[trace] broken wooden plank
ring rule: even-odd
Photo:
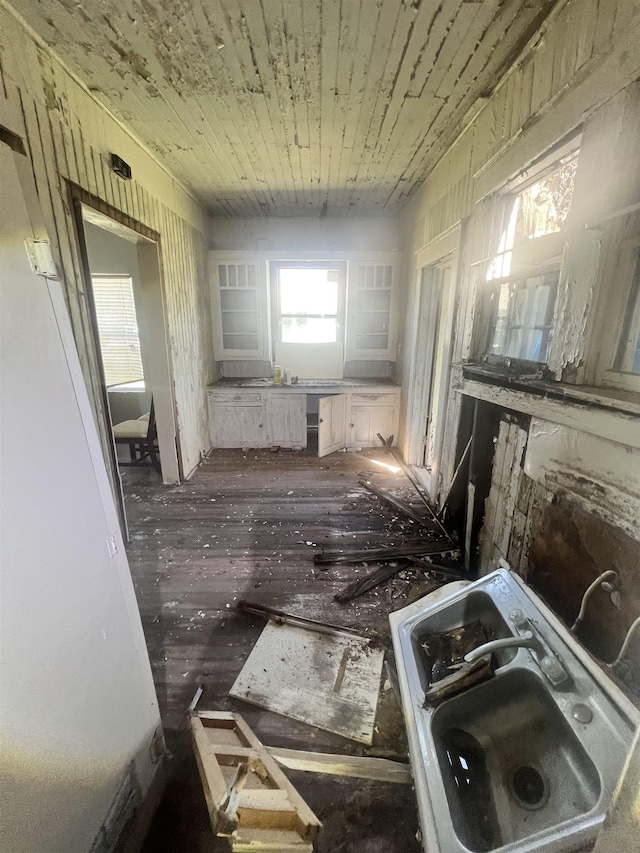
[[[390,579],[410,565],[409,560],[403,560],[396,563],[384,564],[367,575],[350,584],[334,596],[334,600],[342,604],[347,603],[360,596]]]
[[[459,569],[439,563],[433,563],[418,557],[409,557],[410,564],[422,569],[423,571],[435,573],[445,577],[452,581],[469,579],[462,565]]]
[[[240,715],[223,712],[198,712],[191,715],[191,726],[194,737],[194,750],[198,766],[210,809],[212,827],[215,833],[229,836],[232,851],[254,850],[278,853],[290,850],[311,853],[312,845],[320,827],[320,823],[277,764]]]
[[[382,758],[338,755],[275,747],[267,747],[268,751],[277,762],[288,769],[319,773],[403,784],[412,784],[413,780],[410,765]]]
[[[433,523],[449,541],[453,541],[451,536],[444,526],[436,513],[432,507],[427,493],[422,484],[410,466],[405,463],[402,457],[397,449],[391,449],[391,454],[412,484],[423,503]]]
[[[236,606],[242,612],[263,617],[268,620],[270,619],[279,624],[287,624],[306,629],[335,636],[341,636],[346,634],[366,639],[365,633],[352,628],[339,626],[287,613],[270,607],[241,600]]]
[[[442,500],[439,515],[442,515],[447,506],[447,504],[451,491],[457,480],[459,474],[471,449],[473,441],[473,435],[468,441],[463,452],[454,472],[444,497]]]
[[[221,806],[227,795],[227,785],[213,749],[205,731],[201,720],[197,714],[192,714],[190,719],[195,757],[199,772],[213,830],[217,834],[224,819],[220,817]]]
[[[370,482],[363,480],[359,480],[357,484],[366,489],[374,494],[383,502],[400,514],[405,516],[415,523],[432,530],[434,525],[432,521],[423,516],[407,503],[401,499],[384,490],[380,489]]]
[[[415,556],[427,556],[435,554],[445,554],[457,549],[451,542],[442,542],[441,540],[436,542],[403,546],[392,546],[380,548],[365,549],[342,552],[327,552],[316,554],[313,562],[318,565],[337,563],[352,563],[396,560],[404,557]]]

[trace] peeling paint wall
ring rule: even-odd
[[[481,562],[489,569],[502,556],[548,598],[550,603],[566,620],[574,619],[582,592],[601,570],[618,567],[623,581],[622,609],[603,608],[586,623],[583,638],[598,655],[612,654],[621,641],[621,635],[640,610],[640,404],[620,392],[582,387],[598,383],[601,342],[616,333],[610,311],[615,282],[615,263],[627,219],[615,213],[640,201],[640,6],[627,0],[571,0],[559,4],[498,86],[479,103],[475,117],[432,172],[406,210],[408,304],[412,305],[418,267],[435,263],[451,250],[450,236],[458,233],[458,276],[450,389],[441,470],[440,493],[446,492],[461,451],[458,429],[463,396],[502,408],[505,420],[496,444],[491,490],[477,498],[484,502],[485,526],[481,536]],[[463,364],[483,354],[482,261],[491,255],[495,195],[511,180],[531,173],[533,163],[579,131],[582,138],[571,213],[567,228],[548,364],[552,377],[563,382],[558,394],[463,376]],[[400,366],[404,385],[411,374],[410,321],[408,317]],[[513,414],[532,418],[527,431],[509,425]],[[575,400],[567,397],[567,388],[575,389]]]
[[[214,376],[206,268],[207,218],[203,209],[126,129],[75,80],[49,51],[41,47],[11,14],[0,7],[0,123],[23,139],[32,163],[57,266],[62,271],[64,287],[82,367],[104,448],[110,440],[103,428],[102,404],[86,294],[83,285],[74,223],[67,190],[68,180],[159,234],[179,434],[185,475],[192,471],[209,447],[205,387]],[[109,169],[108,156],[113,150],[132,166],[133,180],[124,182]]]

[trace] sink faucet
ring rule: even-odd
[[[465,661],[472,663],[490,654],[494,651],[507,648],[529,648],[534,650],[540,652],[542,648],[540,643],[530,631],[524,636],[513,636],[488,642],[474,649],[464,656]]]
[[[568,674],[558,658],[545,644],[535,631],[528,618],[518,609],[513,609],[509,615],[510,620],[518,633],[509,637],[490,641],[478,647],[465,655],[465,662],[472,663],[488,655],[494,651],[506,648],[526,648],[530,649],[532,656],[550,683],[555,687],[559,687],[569,680]]]

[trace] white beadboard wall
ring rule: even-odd
[[[94,412],[99,414],[102,406],[94,352],[91,341],[87,299],[83,287],[72,212],[69,205],[66,180],[70,181],[159,234],[176,405],[179,442],[183,472],[189,476],[209,447],[205,387],[215,379],[206,266],[208,222],[204,209],[110,113],[90,94],[17,18],[0,5],[0,124],[22,137],[31,158],[46,225],[63,282],[80,359]],[[133,180],[125,182],[109,170],[108,159],[110,151],[119,154],[132,166]],[[106,445],[101,416],[97,418],[102,442]]]
[[[222,250],[244,250],[300,252],[396,251],[403,249],[403,236],[399,217],[333,217],[252,217],[244,218],[212,217],[209,224],[211,249]]]
[[[565,0],[558,5],[511,69],[485,101],[477,100],[479,113],[429,175],[423,186],[404,211],[404,222],[412,231],[411,249],[415,252],[427,245],[456,222],[472,213],[475,203],[560,139],[604,102],[638,76],[638,39],[640,31],[640,7],[637,0]]]

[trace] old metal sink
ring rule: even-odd
[[[390,616],[425,850],[444,853],[498,851],[576,851],[597,837],[640,719],[638,711],[537,596],[513,573],[501,568],[473,584],[454,583]],[[494,646],[492,677],[435,702],[425,702],[425,693],[435,676],[423,649],[424,639],[471,624],[481,625]],[[529,647],[515,647],[524,635]]]

